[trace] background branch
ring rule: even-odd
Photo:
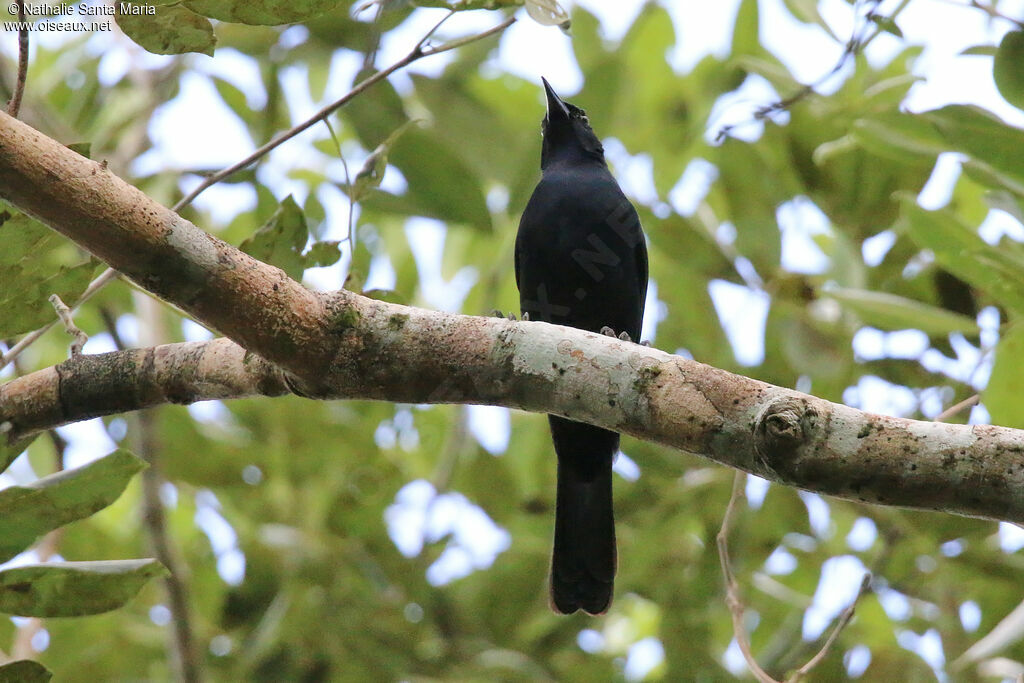
[[[407,55],[390,66],[373,74],[359,83],[342,97],[327,105],[306,120],[271,140],[242,160],[208,177],[175,205],[174,210],[189,204],[200,194],[211,186],[227,178],[258,160],[280,145],[298,135],[335,112],[354,98],[390,75],[420,59],[449,51],[501,32],[516,22],[511,16],[499,24],[476,34],[435,47],[423,47],[433,34],[455,11],[451,11],[426,34]]]
[[[7,113],[15,117],[19,114],[26,83],[29,55],[29,30],[25,25],[26,19],[25,4],[24,0],[16,0],[17,15],[20,25],[18,31],[18,67],[13,95],[8,103]]]
[[[726,593],[726,604],[732,617],[734,636],[738,646],[750,670],[761,683],[780,683],[763,670],[754,656],[744,620],[745,608],[733,571],[728,546],[728,541],[738,501],[745,498],[743,488],[747,478],[741,471],[734,473],[731,495],[724,514],[721,527],[716,537],[716,541]]]
[[[135,428],[131,430],[134,452],[150,464],[142,473],[141,517],[152,554],[168,571],[163,583],[171,619],[168,636],[170,657],[178,680],[182,683],[198,683],[203,680],[201,661],[195,635],[188,594],[188,569],[176,549],[172,536],[168,531],[161,490],[167,481],[163,474],[160,459],[161,448],[157,427],[158,412],[148,408],[137,413],[133,422]],[[144,321],[145,341],[155,341],[166,336],[153,301],[140,294],[142,313],[139,317]],[[116,327],[116,321],[108,315],[104,315],[105,324],[118,349],[127,351]]]

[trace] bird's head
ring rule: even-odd
[[[560,160],[567,161],[582,160],[590,158],[604,162],[603,146],[590,126],[588,117],[583,109],[562,100],[555,92],[546,79],[542,78],[547,100],[547,111],[542,123],[543,144],[542,148],[541,169],[546,168],[549,164]]]

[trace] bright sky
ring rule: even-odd
[[[967,0],[914,0],[898,21],[907,41],[928,46],[914,71],[924,79],[913,88],[904,106],[915,112],[954,102],[973,102],[1024,128],[1024,113],[1001,100],[991,78],[991,58],[958,56],[967,46],[996,44],[1009,27],[968,6]],[[491,563],[508,545],[507,532],[495,525],[481,508],[456,492],[438,494],[425,482],[412,482],[400,491],[385,520],[401,553],[417,554],[422,545],[452,532],[454,538],[427,576],[439,586]],[[156,147],[136,163],[137,172],[169,168],[223,167],[247,155],[258,144],[216,95],[208,78],[193,74],[183,79],[180,96],[157,111],[149,130]],[[533,22],[520,10],[519,21],[502,36],[497,65],[534,82],[544,74],[568,100],[582,85],[582,76],[573,58],[570,37]],[[804,82],[817,82],[838,59],[843,47],[820,29],[793,22],[779,0],[761,0],[761,40]],[[666,58],[681,75],[705,54],[726,55],[738,0],[698,3],[665,1],[680,39]],[[709,283],[710,293],[739,362],[755,366],[763,356],[763,329],[769,303],[751,271],[747,287],[724,282]],[[446,229],[436,222],[416,219],[413,244],[429,305],[454,311],[476,281],[476,272],[468,266],[446,282],[439,269]],[[822,272],[828,262],[809,237],[830,230],[827,218],[807,199],[797,198],[778,209],[785,265],[795,272]],[[806,638],[818,635],[854,593],[864,567],[853,554],[829,559],[803,627]],[[210,538],[223,579],[236,584],[243,577],[245,560],[212,492],[197,496],[197,522]],[[237,53],[220,49],[215,58],[190,57],[198,69],[227,78],[245,91],[252,106],[259,107],[265,99],[254,62]],[[795,570],[796,558],[786,549],[820,542],[831,534],[828,505],[820,497],[802,493],[816,537],[785,540],[763,565],[765,576],[784,575]],[[777,97],[765,81],[751,77],[740,91],[721,100],[709,128],[709,140],[723,124],[749,122],[753,109]],[[912,410],[914,398],[907,389],[867,377],[847,395],[851,405],[894,415]],[[259,171],[281,198],[292,192],[302,199],[306,189],[286,176],[291,167],[302,164],[303,151],[315,132],[279,147]],[[920,334],[864,330],[853,342],[860,358],[926,353]],[[609,158],[628,194],[645,201],[650,195],[650,161],[643,155],[631,157],[614,141],[608,141]],[[491,407],[470,407],[471,429],[483,447],[496,455],[508,446],[509,411]],[[418,10],[402,28],[386,35],[377,64],[385,65],[402,56],[440,16],[440,10]],[[102,58],[101,75],[110,82],[132,65],[167,61],[97,35],[92,46]],[[600,16],[606,39],[618,40],[643,4],[642,0],[579,0],[578,4]],[[60,429],[71,444],[70,465],[80,464],[114,448],[101,426],[95,421]],[[255,205],[254,192],[226,184],[209,189],[196,203],[220,222]],[[954,377],[968,377],[982,387],[988,375],[977,349],[962,339],[953,340],[959,359],[932,356],[922,360]],[[692,212],[714,178],[714,167],[700,161],[693,163],[668,199],[680,213]],[[944,204],[959,173],[959,160],[951,155],[939,164],[920,201],[931,208]],[[377,429],[381,444],[416,444],[413,409],[397,406],[395,418]],[[634,644],[624,668],[627,678],[634,681],[664,658],[660,643],[651,638]],[[283,78],[296,123],[323,105],[309,100],[304,74],[294,70]],[[945,657],[936,631],[920,634],[904,631],[897,640],[937,668]],[[821,0],[819,9],[837,35],[845,39],[854,28],[850,4],[843,0]],[[333,59],[327,101],[348,90],[360,63],[355,55]],[[460,13],[447,24],[442,35],[459,35],[495,24],[494,12]],[[319,195],[335,227],[347,224],[348,201],[340,191],[325,190]],[[878,596],[891,619],[902,621],[910,614],[906,597],[883,587]],[[845,541],[852,551],[868,547],[876,534],[873,522],[862,517]],[[1004,214],[990,216],[985,235],[1024,235],[1022,227]],[[309,283],[329,290],[337,286],[348,258],[336,267],[307,274]],[[874,63],[885,63],[901,45],[883,34],[866,53]],[[657,319],[665,314],[652,282],[644,337],[654,339]],[[395,277],[386,258],[376,258],[369,277],[375,286],[387,287]],[[36,478],[24,457],[0,478],[0,486]],[[855,676],[871,662],[867,647],[847,652],[848,673]],[[1024,546],[1024,532],[1002,524],[999,536],[1007,552]],[[865,258],[879,260],[892,242],[884,232],[865,246]],[[224,420],[230,415],[217,403],[195,405],[197,419]],[[642,475],[639,466],[623,455],[616,466],[624,485]],[[451,57],[445,55],[414,63],[412,71],[436,74]],[[768,484],[752,476],[747,490],[752,506],[759,507]],[[977,605],[965,603],[960,612],[965,626],[976,628],[982,615]],[[604,641],[600,631],[581,632],[580,647],[597,652]],[[991,345],[999,322],[993,310],[979,318]],[[733,642],[722,662],[735,673],[745,668]],[[999,9],[1010,16],[1024,16],[1024,0],[1003,0]],[[110,350],[110,340],[100,335],[89,342],[87,353]],[[399,190],[405,180],[389,167],[384,186]],[[0,36],[0,49],[16,54],[14,35]],[[746,139],[757,139],[760,123],[736,131]],[[35,33],[32,38],[42,43],[61,40],[58,33]],[[408,89],[408,75],[400,72],[391,79],[399,89]],[[294,26],[285,39],[301,42],[305,29]],[[206,337],[205,329],[186,324],[188,337]],[[345,150],[351,168],[361,165],[357,150]],[[886,0],[875,10],[885,15],[899,3]],[[325,170],[343,181],[339,163]],[[820,89],[829,93],[840,82],[834,79]],[[538,84],[537,117],[544,113]],[[154,621],[166,623],[166,614],[154,613]],[[13,561],[28,562],[30,552]],[[984,420],[983,408],[972,418]],[[728,224],[720,236],[729,239]],[[134,338],[128,322],[125,336]],[[177,495],[169,485],[168,500]]]

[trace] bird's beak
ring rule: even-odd
[[[547,116],[549,122],[560,120],[568,121],[569,117],[569,109],[563,101],[555,92],[546,79],[542,77],[542,82],[545,89],[547,101]]]

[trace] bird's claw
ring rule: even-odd
[[[651,347],[651,341],[649,340],[644,340],[640,342],[641,345],[647,347]]]
[[[628,332],[624,331],[618,334],[616,334],[614,330],[608,326],[603,326],[599,332],[603,335],[608,336],[632,343],[632,340]]]
[[[510,312],[507,316],[500,310],[498,309],[493,309],[491,314],[495,317],[506,319],[513,321],[517,320],[514,314]],[[526,319],[524,314],[524,320]]]

